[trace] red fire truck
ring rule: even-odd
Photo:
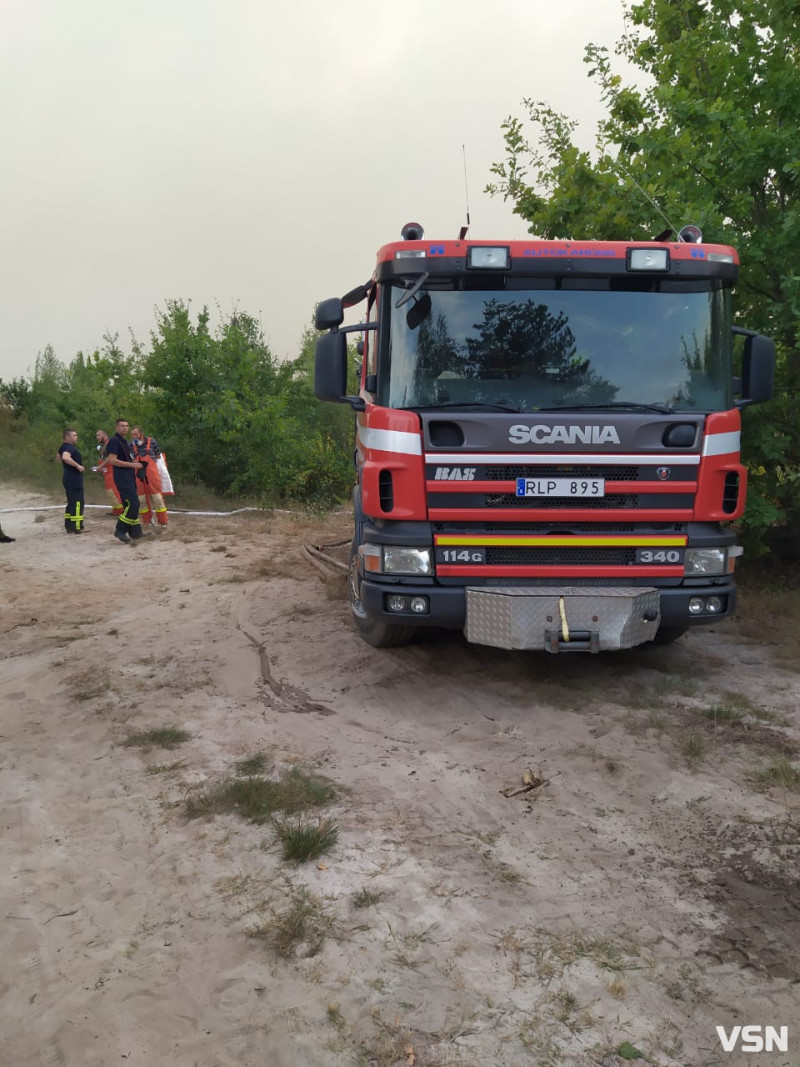
[[[730,247],[704,243],[696,227],[686,227],[673,242],[522,241],[428,240],[415,222],[402,229],[402,240],[381,247],[370,282],[318,306],[315,382],[318,398],[350,404],[357,414],[355,517],[349,584],[353,621],[365,640],[378,648],[406,643],[425,627],[462,628],[469,641],[509,649],[595,652],[675,640],[693,625],[711,623],[733,612],[736,596],[733,572],[739,549],[729,524],[744,513],[747,474],[740,461],[740,409],[771,395],[775,353],[773,341],[732,323],[731,294],[738,272],[738,254]],[[348,334],[362,331],[359,395],[347,395]],[[345,309],[366,301],[366,314],[358,326],[344,326]],[[733,377],[734,335],[743,335],[741,375]]]

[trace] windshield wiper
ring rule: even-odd
[[[406,410],[440,409],[438,408],[476,408],[514,413],[520,413],[524,410],[518,406],[500,404],[478,401],[450,401],[448,402],[438,402],[410,407]]]
[[[572,411],[582,410],[599,411],[611,409],[635,411],[651,411],[666,414],[674,414],[676,410],[668,405],[657,402],[650,404],[620,401],[611,401],[604,404],[579,404],[540,408],[536,410],[541,412]]]

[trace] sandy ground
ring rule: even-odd
[[[0,489],[0,521],[16,543],[0,546],[1,622],[0,746],[0,1065],[138,1065],[178,1067],[609,1065],[637,1061],[661,1065],[800,1064],[800,891],[798,887],[799,793],[756,780],[760,771],[798,767],[798,660],[744,636],[735,621],[691,634],[672,646],[597,657],[510,653],[467,645],[458,634],[436,634],[405,649],[374,651],[350,627],[343,581],[325,580],[297,549],[348,535],[347,514],[314,520],[289,516],[173,517],[169,531],[133,548],[113,541],[113,519],[96,510],[84,537],[66,536],[60,511],[12,510],[60,502],[8,487]],[[231,773],[235,761],[265,752],[273,775],[298,763],[333,780],[339,841],[321,862],[284,863],[272,829],[229,814],[188,820],[185,800]],[[320,946],[309,934],[281,956],[252,930],[280,920],[298,899],[312,903],[328,935]],[[789,1052],[724,1053],[715,1027],[789,1025]],[[124,746],[128,734],[170,724],[192,735],[176,750]],[[508,798],[529,768],[547,784]]]

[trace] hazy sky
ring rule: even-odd
[[[62,362],[101,346],[104,332],[118,333],[123,350],[130,349],[130,330],[145,344],[155,323],[155,309],[173,297],[191,300],[195,314],[206,304],[227,314],[236,306],[258,317],[274,354],[293,357],[316,302],[368,280],[378,246],[397,237],[405,221],[420,221],[430,237],[454,237],[465,220],[468,187],[472,237],[524,237],[526,229],[507,204],[484,194],[491,163],[503,158],[501,123],[509,114],[522,115],[521,98],[543,99],[581,121],[581,141],[590,146],[602,107],[582,59],[587,42],[615,45],[623,30],[623,0],[283,0],[0,0],[0,219],[0,378],[31,373],[36,356],[49,342]]]

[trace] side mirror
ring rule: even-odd
[[[334,331],[318,338],[315,350],[315,363],[314,386],[315,396],[321,400],[337,403],[344,402],[348,403],[356,410],[364,410],[365,402],[360,396],[346,396],[348,367],[347,336],[344,332]]]
[[[344,309],[342,300],[339,298],[331,298],[322,301],[318,304],[315,312],[315,325],[318,330],[334,329],[341,325],[344,319]]]
[[[346,334],[339,332],[331,332],[317,339],[315,353],[315,368],[314,389],[316,397],[321,400],[339,402],[343,400],[347,387],[347,347]]]
[[[746,332],[742,363],[741,388],[741,399],[738,406],[764,402],[772,397],[775,368],[776,354],[774,341],[764,335]]]

